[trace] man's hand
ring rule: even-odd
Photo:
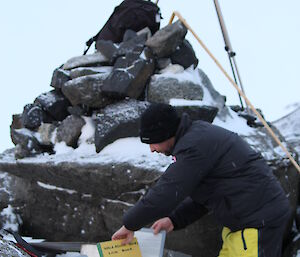
[[[125,228],[127,227],[123,226],[120,229],[114,233],[112,237],[112,240],[116,240],[125,239],[120,243],[123,245],[130,243],[133,239],[134,235],[134,231],[131,231]]]
[[[174,226],[170,218],[166,217],[161,219],[160,219],[155,222],[151,227],[154,231],[154,234],[158,234],[161,230],[165,230],[167,233],[173,230],[174,228]]]

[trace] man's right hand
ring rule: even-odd
[[[155,222],[151,227],[154,231],[154,234],[158,234],[161,230],[165,230],[167,233],[172,231],[174,228],[174,226],[170,218],[166,217],[161,219],[160,219]]]
[[[112,240],[118,240],[122,239],[124,240],[120,243],[123,245],[130,243],[133,239],[134,235],[134,231],[131,231],[125,228],[127,227],[123,226],[119,229],[119,230],[114,233],[112,237]]]

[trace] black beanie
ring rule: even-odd
[[[140,123],[140,138],[143,143],[151,144],[160,143],[174,136],[175,136],[180,120],[175,108],[170,105],[161,103],[156,103],[150,105],[142,115]]]

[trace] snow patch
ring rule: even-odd
[[[246,120],[238,116],[238,114],[230,109],[229,110],[230,115],[226,116],[226,120],[225,121],[221,120],[218,116],[214,119],[213,124],[224,128],[237,133],[243,136],[252,135],[256,133],[256,131],[255,129],[248,126]]]
[[[73,194],[78,192],[77,191],[69,189],[63,188],[48,184],[43,183],[39,181],[37,183],[40,187],[50,190],[54,190],[66,192],[69,194]]]
[[[14,213],[14,208],[10,205],[9,205],[1,211],[0,215],[3,219],[3,221],[5,221],[2,228],[5,229],[10,230],[16,232],[18,231],[19,224],[23,223],[22,222],[18,216]]]

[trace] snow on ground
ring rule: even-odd
[[[151,153],[149,146],[141,143],[138,137],[127,138],[119,139],[104,148],[100,153],[96,153],[95,145],[82,142],[77,149],[67,146],[64,142],[56,143],[54,148],[57,154],[50,155],[47,153],[41,154],[35,157],[26,158],[16,161],[12,155],[3,156],[2,160],[5,162],[32,163],[39,163],[52,162],[56,164],[63,162],[74,162],[83,164],[86,163],[100,163],[104,164],[113,163],[130,163],[135,166],[147,169],[157,168],[157,170],[164,171],[168,165],[172,162],[172,158],[156,153]]]
[[[75,149],[66,145],[64,142],[55,143],[54,149],[56,153],[52,155],[45,153],[39,155],[35,157],[26,158],[16,161],[12,155],[6,155],[2,156],[2,161],[7,162],[30,163],[40,163],[51,162],[55,164],[63,162],[74,162],[83,164],[88,163],[100,163],[104,164],[115,163],[129,163],[137,167],[148,169],[154,168],[163,172],[172,161],[171,157],[169,157],[156,153],[151,153],[149,146],[146,144],[141,143],[139,138],[135,137],[119,139],[104,148],[100,153],[96,153],[95,146],[93,143],[92,144],[95,131],[95,126],[91,118],[84,117],[86,124],[83,126],[81,135],[79,139],[79,147]],[[229,108],[229,114],[226,118],[226,123],[217,117],[212,124],[220,126],[235,132],[243,136],[249,136],[254,135],[258,132],[246,124],[246,120],[240,117],[233,111]],[[173,99],[172,102],[175,105],[199,105],[201,101],[189,101],[182,99]],[[271,153],[265,153],[266,156],[270,156],[273,154]],[[251,140],[251,136],[250,138],[246,140]]]

